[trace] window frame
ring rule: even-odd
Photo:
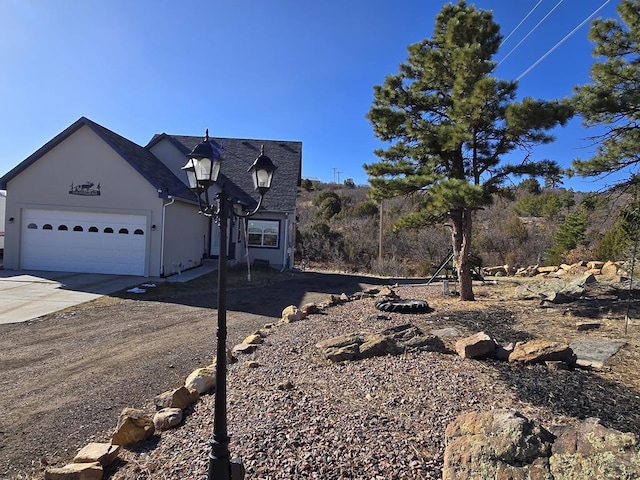
[[[281,231],[281,219],[247,219],[246,227],[247,229],[247,245],[249,248],[270,249],[280,249]],[[260,237],[261,241],[260,244],[251,243],[251,224],[254,222],[260,222],[267,225],[265,225],[260,228]],[[269,228],[269,224],[273,225],[273,224],[277,225],[277,231],[275,245],[265,244],[265,230]],[[273,233],[267,233],[267,235],[273,236]],[[257,236],[257,233],[252,234]]]

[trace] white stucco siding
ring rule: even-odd
[[[186,183],[186,173],[180,169],[186,164],[186,156],[181,151],[177,149],[175,145],[167,139],[161,140],[150,148],[151,152],[167,166],[177,178]]]
[[[208,238],[207,234],[209,219],[199,214],[197,206],[176,201],[167,205],[165,212],[165,222],[163,267],[162,273],[166,276],[172,275],[184,270],[200,265],[204,254],[206,254]]]
[[[134,168],[88,127],[84,126],[44,155],[10,181],[7,190],[11,192],[11,203],[57,204],[73,208],[95,207],[117,209],[146,208],[157,199],[157,191]],[[82,185],[93,183],[92,190],[100,186],[100,195],[93,196],[71,195],[69,191]]]
[[[102,213],[114,215],[132,215],[145,217],[145,265],[143,275],[160,275],[160,224],[162,217],[162,200],[153,186],[89,127],[83,126],[9,181],[7,187],[7,218],[15,218],[5,233],[5,246],[4,267],[10,269],[23,269],[21,261],[25,258],[22,251],[26,226],[21,225],[24,212],[36,210],[56,212],[69,212],[72,216],[79,212],[88,216],[92,213]],[[151,225],[157,225],[155,231]]]

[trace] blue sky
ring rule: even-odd
[[[303,177],[330,181],[368,183],[362,165],[377,160],[372,151],[381,146],[365,116],[373,102],[373,85],[380,84],[407,58],[406,46],[431,36],[435,17],[446,2],[433,0],[335,0],[313,1],[287,0],[134,0],[0,0],[0,175],[4,174],[83,115],[143,146],[157,133],[201,135],[207,127],[213,136],[303,141]],[[515,80],[604,3],[596,17],[616,17],[616,0],[469,0],[479,8],[492,10],[506,40],[495,60],[503,60],[496,72],[496,77]],[[587,37],[589,21],[519,81],[519,95],[548,99],[571,95],[573,86],[589,82],[592,46]],[[556,143],[534,150],[535,159],[550,158],[567,167],[573,158],[590,156],[589,135],[578,118],[556,132]],[[564,186],[584,191],[599,190],[604,184],[572,178]],[[537,4],[530,17],[514,30]]]

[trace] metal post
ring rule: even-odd
[[[216,376],[214,413],[214,434],[210,441],[211,448],[209,459],[208,480],[230,480],[231,476],[229,445],[230,438],[227,432],[226,404],[227,400],[226,395],[226,339],[227,335],[226,318],[227,251],[226,253],[227,231],[228,201],[224,193],[220,193],[218,197],[219,203],[219,242],[218,265],[218,290]]]

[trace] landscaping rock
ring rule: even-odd
[[[182,386],[176,389],[167,391],[154,397],[154,404],[158,409],[167,408],[178,408],[183,410],[198,400],[199,396],[198,392],[195,390],[189,390],[186,386]]]
[[[527,419],[518,412],[507,410],[496,410],[488,412],[475,412],[462,415],[447,426],[445,436],[446,444],[442,480],[483,480],[487,479],[532,480],[581,480],[590,479],[613,480],[634,480],[640,478],[640,449],[635,435],[603,427],[598,419],[590,418],[575,426],[563,426],[554,428],[555,436],[541,426]]]
[[[490,336],[483,332],[479,332],[471,336],[459,339],[454,346],[459,356],[470,359],[483,358],[493,355],[496,348],[496,345],[494,341]]]
[[[153,420],[153,424],[157,430],[167,430],[172,428],[178,425],[182,422],[183,414],[182,410],[178,408],[165,408],[155,413]]]
[[[46,470],[44,480],[101,480],[103,477],[103,469],[100,463],[95,462],[93,463],[74,463],[68,464],[62,467],[50,468]]]
[[[382,297],[397,298],[397,296],[395,292],[389,287],[387,286],[383,286],[385,287],[380,288],[376,295],[376,297]]]
[[[591,339],[578,340],[570,344],[570,348],[574,351],[577,357],[577,365],[582,367],[603,368],[605,363],[623,347],[626,343],[622,341],[599,338],[589,338]]]
[[[293,305],[289,305],[282,311],[281,318],[281,323],[288,323],[298,321],[304,318],[303,312]]]
[[[533,479],[550,480],[548,459],[554,437],[550,432],[534,422],[530,421],[517,412],[506,410],[496,410],[482,413],[475,412],[462,415],[447,426],[445,436],[446,445],[442,480],[500,479],[523,480]]]
[[[461,333],[456,328],[452,327],[445,327],[445,328],[430,330],[430,334],[434,335],[440,338],[451,338],[460,337]]]
[[[554,479],[595,479],[628,480],[640,478],[640,452],[635,435],[603,427],[598,419],[590,418],[575,427],[565,427],[553,444],[550,462],[551,472]]]
[[[509,363],[521,363],[526,364],[543,363],[547,361],[562,361],[571,366],[575,365],[576,361],[576,357],[569,345],[563,343],[540,340],[533,340],[528,342],[516,344],[508,359]]]
[[[199,394],[203,394],[215,389],[216,381],[215,375],[216,369],[215,365],[209,365],[211,366],[199,368],[193,371],[187,378],[184,385],[188,390],[195,391]]]
[[[245,343],[242,343],[235,345],[232,350],[235,353],[247,354],[251,353],[256,350],[256,345],[250,345]]]
[[[376,335],[369,335],[365,337],[363,343],[359,345],[359,358],[367,358],[386,355],[389,351],[389,337],[380,334]]]
[[[514,343],[512,342],[506,345],[497,344],[493,355],[495,359],[503,361],[508,361],[510,355],[515,347]]]
[[[442,341],[437,336],[423,334],[421,330],[411,324],[390,328],[378,334],[362,333],[364,332],[343,335],[319,342],[315,345],[329,361],[336,362],[360,359],[390,354],[395,355],[410,350],[435,351],[440,352],[444,351],[445,347]]]
[[[121,412],[116,430],[111,440],[112,444],[123,446],[127,446],[147,439],[154,433],[155,429],[152,418],[145,411],[129,408],[125,408]]]
[[[433,335],[424,334],[419,328],[411,324],[404,324],[384,330],[381,334],[389,338],[389,354],[400,354],[410,350],[416,350],[428,352],[444,352],[446,348],[441,339]]]
[[[300,310],[304,316],[310,315],[312,314],[316,314],[320,312],[320,310],[316,304],[312,302],[311,303],[307,303],[302,306]]]
[[[262,336],[258,334],[253,334],[248,336],[241,342],[249,345],[258,345],[263,343],[264,341]]]
[[[615,277],[618,275],[619,269],[619,264],[609,261],[608,260],[601,268],[601,275],[607,277]]]
[[[100,463],[103,467],[112,464],[117,457],[121,446],[107,443],[89,443],[79,451],[77,455],[74,458],[73,463]]]

